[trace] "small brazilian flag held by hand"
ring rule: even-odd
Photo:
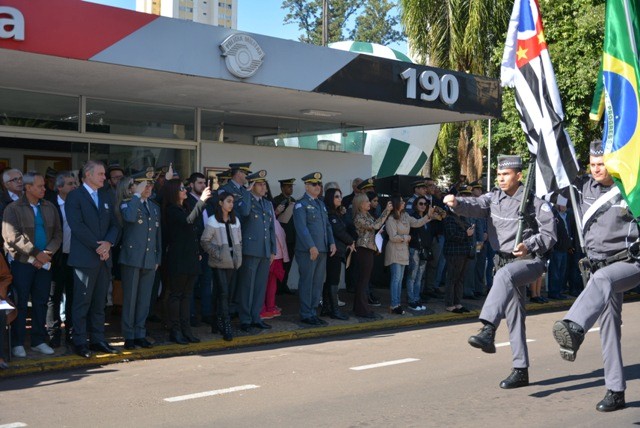
[[[636,0],[607,0],[606,5],[605,34],[602,64],[590,116],[595,120],[599,120],[604,113],[605,123],[603,136],[604,162],[607,169],[620,189],[634,217],[640,218],[640,67],[639,63],[640,35],[640,3]]]

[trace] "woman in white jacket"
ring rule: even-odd
[[[216,315],[217,330],[222,334],[224,340],[231,341],[233,337],[229,311],[229,287],[242,262],[242,238],[240,221],[236,217],[233,210],[234,202],[234,197],[231,193],[223,192],[219,197],[219,204],[216,208],[215,215],[208,218],[207,224],[201,238],[202,248],[206,250],[209,255],[209,265],[213,268],[213,272],[216,278],[214,282],[213,299],[217,302]],[[216,328],[212,326],[212,333]]]

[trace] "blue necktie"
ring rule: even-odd
[[[99,208],[98,195],[96,191],[93,191],[91,195],[93,200],[96,207],[97,208]]]

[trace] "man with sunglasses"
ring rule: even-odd
[[[318,197],[322,191],[322,175],[319,171],[305,175],[302,179],[305,184],[305,193],[294,207],[294,222],[296,233],[296,242],[295,249],[300,277],[298,287],[298,292],[300,300],[300,316],[303,323],[316,326],[328,324],[317,316],[317,308],[321,299],[326,266],[327,253],[333,256],[336,251],[332,229],[328,217],[326,206]]]

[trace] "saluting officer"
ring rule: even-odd
[[[285,275],[282,281],[278,281],[278,294],[295,294],[288,288],[288,278],[293,260],[296,236],[293,217],[289,218],[285,223],[282,214],[286,211],[290,204],[295,204],[296,199],[292,197],[293,190],[293,186],[295,182],[295,177],[282,180],[278,180],[280,184],[281,193],[273,199],[273,205],[276,216],[285,232],[286,238],[287,251],[291,259],[289,262],[284,263]]]
[[[483,326],[478,334],[469,338],[469,344],[487,353],[495,353],[495,332],[502,318],[506,318],[512,351],[513,369],[510,375],[500,383],[500,388],[507,389],[527,386],[529,382],[528,370],[529,362],[525,330],[525,320],[526,316],[525,303],[526,285],[535,281],[544,271],[548,254],[556,240],[555,220],[549,204],[533,195],[524,195],[524,187],[520,181],[522,176],[522,162],[520,156],[498,156],[497,177],[499,188],[479,197],[457,197],[448,194],[443,201],[457,213],[469,217],[488,218],[489,241],[497,253],[496,265],[499,269],[496,273],[492,287],[487,297],[479,318]],[[528,198],[524,214],[525,224],[521,243],[515,245],[521,201],[524,196]]]
[[[333,256],[336,250],[332,229],[328,219],[328,215],[325,204],[318,197],[322,190],[322,175],[319,171],[301,177],[305,184],[305,194],[296,204],[294,208],[294,221],[296,232],[296,260],[298,264],[300,277],[298,287],[298,291],[300,302],[300,316],[303,323],[314,325],[326,325],[327,323],[319,318],[316,311],[321,299],[326,266],[327,253]]]
[[[148,314],[155,276],[155,272],[160,264],[162,252],[160,209],[155,203],[149,200],[153,187],[153,170],[149,176],[137,181],[132,198],[123,202],[120,207],[124,225],[119,259],[123,289],[122,328],[125,349],[133,349],[137,346],[147,348],[152,346],[146,338],[145,322]]]
[[[247,176],[251,190],[248,199],[243,202],[249,207],[247,214],[238,213],[241,222],[243,262],[239,271],[237,285],[239,313],[242,331],[249,332],[252,326],[261,329],[271,329],[270,325],[262,321],[260,317],[260,312],[264,303],[270,265],[276,255],[276,241],[274,219],[275,215],[271,204],[265,197],[267,191],[266,182],[267,171],[261,170]]]
[[[233,195],[234,197],[234,208],[237,216],[247,216],[250,209],[250,192],[245,186],[247,183],[247,175],[251,174],[250,167],[252,162],[245,162],[243,163],[230,163],[229,165],[231,177],[225,185],[219,188],[218,192],[219,194],[225,191]]]
[[[625,408],[625,382],[621,352],[621,313],[624,293],[640,284],[640,261],[630,257],[628,246],[635,242],[636,258],[638,241],[638,225],[604,165],[602,141],[597,139],[590,144],[590,176],[584,176],[577,180],[579,195],[580,212],[576,212],[576,216],[581,215],[587,259],[582,261],[581,268],[588,269],[591,274],[588,283],[563,320],[554,323],[553,334],[560,347],[560,355],[564,360],[573,361],[587,331],[599,320],[604,366],[604,374],[607,391],[605,397],[597,404],[596,410],[606,412]]]

